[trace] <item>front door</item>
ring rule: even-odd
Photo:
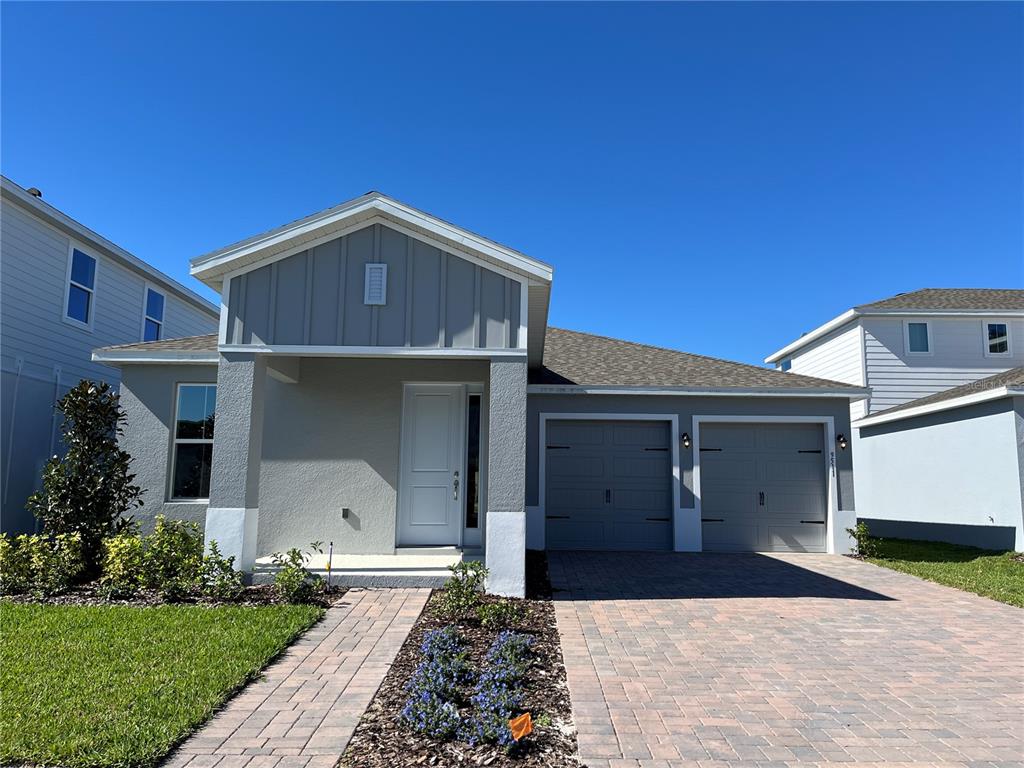
[[[406,385],[404,396],[400,470],[398,540],[399,546],[441,546],[461,544],[463,495],[465,489],[463,460],[465,453],[463,415],[465,411],[465,389],[458,385]]]

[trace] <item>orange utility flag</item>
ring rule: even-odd
[[[531,714],[528,712],[524,714],[508,721],[509,727],[511,731],[513,738],[517,741],[523,737],[532,733],[532,721]]]

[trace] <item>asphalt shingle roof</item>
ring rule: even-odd
[[[908,309],[907,310],[1024,310],[1024,290],[1012,289],[940,288],[925,288],[855,307],[859,311]]]
[[[779,371],[772,369],[574,331],[548,327],[545,341],[544,365],[530,374],[531,384],[645,387],[770,389],[856,389],[853,385]]]
[[[885,414],[891,414],[910,409],[939,403],[965,396],[1003,387],[1017,387],[1024,388],[1024,367],[1017,367],[995,375],[920,398],[908,402],[870,415],[870,419]]]
[[[850,384],[777,371],[772,369],[590,334],[548,327],[545,341],[544,366],[530,372],[530,384],[555,385],[737,389],[830,389],[857,389]],[[217,334],[206,335],[105,347],[97,351],[217,351]]]

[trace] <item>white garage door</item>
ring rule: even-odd
[[[700,484],[703,549],[707,551],[793,551],[824,552],[826,548],[826,483],[823,429],[819,424],[707,424],[700,426]]]
[[[672,472],[669,422],[585,421],[548,421],[546,431],[545,511],[546,517],[546,546],[551,549],[670,550],[672,538]]]

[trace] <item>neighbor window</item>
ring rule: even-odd
[[[179,384],[177,392],[176,411],[175,415],[171,498],[176,499],[205,499],[209,498],[216,392],[216,386],[208,384]]]
[[[77,249],[72,249],[69,268],[69,279],[66,318],[87,326],[91,324],[94,300],[96,269],[96,259]]]
[[[906,325],[906,331],[907,351],[911,353],[930,353],[930,341],[929,324],[926,322],[908,322]]]
[[[147,286],[145,294],[143,341],[156,341],[162,339],[162,331],[165,299],[164,295]]]
[[[990,322],[986,324],[986,353],[989,355],[1009,355],[1010,350],[1009,343],[1009,333],[1008,324],[1004,322]]]
[[[792,366],[792,362],[790,359],[786,359],[781,362],[780,368],[782,372],[786,372],[790,371]]]

